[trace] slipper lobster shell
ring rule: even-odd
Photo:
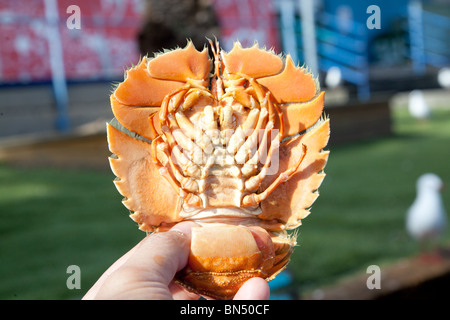
[[[192,230],[191,248],[188,265],[176,275],[176,281],[190,291],[215,299],[231,299],[245,281],[253,277],[261,277],[270,281],[286,267],[296,242],[296,234],[286,232],[300,226],[301,220],[309,214],[311,206],[318,196],[317,190],[325,177],[324,169],[330,152],[322,150],[327,146],[330,132],[329,119],[323,116],[324,97],[315,78],[304,68],[295,66],[289,55],[283,57],[261,48],[257,44],[245,49],[237,42],[230,52],[223,52],[217,42],[210,42],[213,58],[209,56],[207,48],[199,52],[190,41],[186,47],[158,54],[153,58],[144,57],[138,64],[126,71],[125,78],[115,89],[110,98],[114,119],[107,126],[109,148],[113,154],[109,159],[112,170],[116,176],[115,185],[124,198],[123,203],[131,212],[130,216],[144,232],[164,232],[180,221],[191,220],[199,225]]]

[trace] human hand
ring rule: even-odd
[[[173,281],[175,274],[186,266],[189,254],[191,234],[191,228],[196,224],[191,222],[183,222],[176,225],[168,232],[156,233],[146,237],[132,249],[113,264],[99,279],[83,298],[87,300],[94,299],[135,299],[166,300],[179,299],[190,300],[199,299],[198,295],[188,292]],[[235,296],[234,300],[267,300],[270,294],[268,283],[263,278],[252,278],[243,284]]]

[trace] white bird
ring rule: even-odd
[[[342,80],[342,74],[340,68],[336,66],[333,66],[328,69],[325,79],[325,83],[328,88],[332,88],[332,89],[336,88],[341,84]]]
[[[407,212],[406,227],[409,234],[423,246],[429,244],[433,241],[437,241],[445,230],[447,221],[446,213],[440,192],[444,185],[440,177],[432,173],[427,173],[422,175],[418,178],[416,187],[417,191],[416,197],[413,203]]]
[[[438,78],[438,82],[442,88],[450,88],[450,69],[449,67],[445,67],[439,70],[437,80]]]
[[[422,91],[420,90],[414,90],[409,93],[408,109],[411,115],[416,118],[419,119],[426,119],[430,117],[431,111]]]

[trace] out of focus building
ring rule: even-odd
[[[138,62],[141,56],[187,44],[185,39],[191,39],[200,49],[206,42],[206,38],[218,38],[225,51],[230,49],[237,39],[246,47],[257,42],[261,46],[290,54],[296,62],[306,65],[323,80],[330,69],[339,69],[343,84],[357,99],[368,100],[377,91],[407,90],[437,86],[436,74],[440,68],[450,65],[450,0],[374,0],[369,2],[353,0],[130,0],[0,0],[0,137],[55,130],[66,131],[83,124],[111,116],[107,103],[112,81],[121,81],[125,69]],[[79,9],[79,26],[75,22],[77,13],[73,6]]]

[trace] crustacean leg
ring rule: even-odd
[[[182,99],[177,98],[179,93],[182,92],[189,96],[184,101],[189,100],[188,104],[195,103],[196,100],[203,96],[213,98],[212,95],[205,90],[196,88],[192,91],[188,88],[192,85],[189,84],[164,98],[160,113],[160,126],[169,143],[169,150],[173,150],[176,145],[180,145],[185,152],[188,152],[190,157],[196,165],[201,165],[205,159],[202,149],[192,140],[196,140],[196,130],[194,126],[190,121],[182,112],[189,107],[182,106]],[[172,101],[171,97],[175,97],[175,102]],[[193,94],[196,90],[199,94]],[[209,147],[206,143],[205,148]],[[201,171],[198,168],[198,173]]]
[[[196,133],[195,135],[196,130],[194,125],[190,120],[183,112],[177,111],[175,114],[176,121],[178,125],[182,130],[184,134],[192,140],[196,139]]]
[[[231,106],[229,105],[219,106],[219,119],[220,131],[221,139],[220,143],[223,145],[228,145],[229,141],[235,130],[234,131],[233,116],[233,110]]]
[[[175,128],[175,130],[181,129],[182,133],[185,137],[181,138],[185,140],[185,144],[190,145],[191,143],[186,139],[189,139],[198,146],[190,146],[182,147],[186,150],[192,150],[193,147],[200,155],[198,148],[199,146],[206,154],[210,154],[213,151],[212,138],[202,130],[202,127],[196,126],[191,121],[186,115],[184,111],[191,108],[201,97],[214,98],[210,93],[204,90],[190,89],[186,94],[184,101],[174,113],[175,120],[170,112],[167,116],[171,128]],[[212,109],[211,106],[206,106],[204,111]],[[207,122],[213,122],[214,116],[212,116],[212,120]],[[181,136],[181,133],[177,134]]]
[[[185,156],[185,155],[180,149],[173,136],[166,133],[166,138],[169,148],[170,156],[171,154],[170,161],[175,160],[177,164],[181,167],[184,173],[192,177],[199,177],[201,172],[201,171],[197,164],[196,164]],[[163,127],[163,132],[170,130],[166,127]]]
[[[197,182],[193,179],[189,177],[184,176],[179,170],[178,168],[173,161],[169,161],[170,156],[167,145],[168,144],[164,143],[164,142],[158,145],[158,149],[162,151],[166,157],[165,156],[165,160],[162,166],[166,167],[170,166],[172,174],[179,183],[177,186],[190,192],[198,192],[199,190]],[[177,152],[174,150],[179,150],[176,148],[172,151]]]
[[[268,117],[269,119],[267,123],[259,145],[258,149],[253,156],[248,164],[247,168],[252,165],[256,165],[259,161],[260,163],[264,162],[264,165],[260,172],[257,176],[250,178],[245,182],[246,189],[249,191],[256,189],[259,185],[268,172],[268,168],[271,164],[271,160],[276,149],[277,150],[282,137],[279,131],[275,138],[270,141],[270,146],[267,151],[267,147],[269,140],[269,136],[272,136],[273,132],[274,124],[275,112],[277,112],[270,100],[270,96],[267,92],[264,102],[260,105],[264,106],[267,103],[269,107],[268,110]]]
[[[233,100],[245,107],[249,109],[253,109],[258,107],[258,105],[254,97],[250,94],[248,90],[244,89],[245,88],[241,85],[246,82],[246,79],[239,79],[234,81],[230,80],[229,79],[230,85],[237,85],[237,87],[233,88],[228,88],[226,93],[222,97],[222,99],[229,97],[233,98]]]
[[[250,191],[257,189],[268,173],[274,152],[278,147],[284,135],[284,121],[281,110],[273,101],[273,97],[269,91],[265,92],[262,86],[254,79],[245,75],[238,74],[248,80],[260,103],[261,108],[267,104],[268,110],[268,120],[262,140],[256,152],[245,164],[243,168],[248,173],[256,171],[256,166],[258,162],[264,161],[264,165],[258,175],[252,177],[245,181],[245,190]],[[262,192],[258,194],[254,193],[245,196],[242,201],[244,206],[254,206],[265,199],[274,189],[294,175],[298,169],[306,154],[307,147],[303,145],[303,153],[296,166],[285,171],[268,187]],[[280,124],[277,137],[271,140],[269,150],[266,149],[268,140],[272,132],[276,118],[277,116]],[[237,156],[241,159],[246,156],[251,149],[252,141],[257,141],[253,139],[248,139],[249,144],[245,146],[246,150],[239,150]],[[243,155],[240,152],[248,152]]]
[[[267,109],[267,99],[264,99],[260,105],[260,112],[258,122],[250,137],[245,142],[240,148],[237,153],[235,157],[238,163],[243,163],[249,158],[253,158],[251,163],[256,164],[259,160],[259,155],[256,159],[255,156],[260,152],[256,150],[256,146],[259,142],[261,146],[265,147],[265,143],[263,141],[259,141],[261,137],[265,136],[267,132],[267,125],[272,126],[266,121],[270,113]],[[263,127],[265,125],[264,133],[262,136],[260,131]]]
[[[162,104],[159,118],[161,129],[164,135],[164,140],[161,135],[152,141],[152,155],[154,163],[160,167],[160,174],[164,176],[177,191],[180,196],[191,206],[202,206],[202,199],[194,193],[199,192],[198,184],[193,178],[199,178],[201,174],[201,169],[197,166],[201,164],[205,156],[201,148],[191,139],[195,137],[195,129],[192,123],[178,110],[183,100],[182,98],[187,94],[189,98],[187,102],[187,106],[194,104],[201,96],[205,95],[211,97],[211,95],[205,91],[197,88],[191,89],[192,83],[178,89],[165,97]],[[153,121],[153,113],[149,118],[150,127],[153,133],[157,133]],[[158,150],[162,151],[165,156],[165,161],[162,163],[156,154]],[[189,157],[185,156],[183,151],[189,152]],[[198,91],[198,94],[193,94],[194,90]],[[183,170],[183,174],[180,172],[179,167]],[[181,107],[186,110],[189,107]],[[182,123],[182,129],[178,124]]]
[[[255,94],[261,108],[267,105],[268,109],[268,120],[274,124],[278,116],[279,126],[279,133],[278,135],[280,143],[284,135],[284,121],[282,113],[278,106],[273,102],[274,99],[270,91],[266,91],[258,82],[258,81],[253,78],[241,73],[236,73],[236,75],[249,82],[251,86],[245,90],[249,90],[251,88],[251,94],[247,94],[253,98],[253,94]]]
[[[231,154],[235,154],[237,150],[241,147],[249,136],[254,132],[260,116],[260,110],[255,108],[250,111],[247,118],[242,125],[238,126],[238,127],[235,131],[231,137],[227,146],[227,152]]]
[[[260,131],[264,124],[267,118],[268,112],[266,108],[262,108],[260,113],[260,117],[257,125],[254,131],[251,136],[247,139],[245,143],[248,150],[254,150],[259,142],[261,147],[252,154],[254,155],[250,155],[248,160],[246,161],[241,169],[241,171],[245,177],[248,177],[256,172],[258,168],[258,163],[260,160],[260,153],[266,151],[261,149],[266,147],[266,138],[265,134],[261,140],[261,135]],[[239,159],[239,156],[235,156]]]
[[[282,173],[262,192],[258,194],[254,193],[247,195],[243,198],[242,204],[245,206],[254,206],[256,205],[268,197],[272,191],[276,189],[280,184],[289,180],[297,171],[299,167],[306,155],[307,151],[307,147],[304,145],[302,145],[302,155],[295,166],[287,170]]]
[[[153,161],[159,168],[159,173],[171,184],[174,189],[178,191],[180,197],[184,199],[189,205],[194,206],[201,206],[201,199],[197,195],[192,192],[198,192],[198,187],[197,183],[193,180],[185,177],[180,173],[178,169],[173,163],[169,154],[167,145],[164,141],[160,143],[159,141],[163,140],[162,136],[158,136],[157,138],[153,140],[151,145],[152,151],[152,157]],[[162,151],[165,156],[167,157],[163,164],[158,158],[158,150]],[[185,190],[190,191],[190,192],[183,191]]]
[[[202,165],[206,158],[205,154],[204,154],[202,149],[198,146],[196,142],[192,141],[180,128],[173,115],[169,113],[168,117],[170,125],[171,132],[177,146],[180,146],[183,150],[189,154],[189,158],[193,160],[194,163],[198,165]]]

